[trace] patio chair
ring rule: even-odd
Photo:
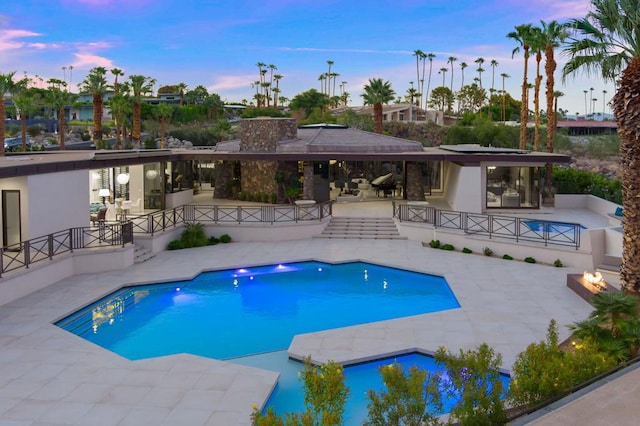
[[[109,210],[105,207],[102,207],[95,215],[91,215],[90,219],[94,226],[95,224],[99,222],[104,222],[106,218],[107,210]]]
[[[131,211],[135,211],[137,212],[141,210],[141,200],[139,197],[136,201],[131,203]]]

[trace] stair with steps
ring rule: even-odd
[[[150,250],[140,246],[136,245],[135,244],[134,255],[134,263],[137,264],[142,263],[154,257],[155,257],[155,253],[154,253]]]
[[[354,239],[408,239],[400,235],[393,219],[389,218],[355,217],[333,217],[322,233],[314,238]]]

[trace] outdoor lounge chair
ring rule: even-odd
[[[106,217],[106,214],[108,209],[106,207],[102,207],[95,215],[91,215],[90,219],[94,226],[97,222],[105,221]]]

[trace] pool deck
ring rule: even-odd
[[[345,240],[308,239],[273,243],[236,243],[160,253],[150,261],[122,270],[105,273],[77,275],[0,307],[0,425],[249,425],[252,404],[263,404],[276,382],[277,373],[185,354],[138,361],[129,361],[52,325],[58,319],[124,285],[189,278],[204,270],[313,259],[331,262],[359,260],[441,275],[446,278],[462,307],[458,309],[296,336],[289,349],[290,354],[301,356],[311,355],[318,362],[330,359],[348,362],[415,349],[434,351],[442,345],[453,351],[475,348],[484,341],[502,355],[505,369],[509,369],[515,358],[530,343],[544,339],[549,321],[554,318],[560,326],[561,339],[569,335],[565,325],[586,318],[592,307],[566,287],[566,274],[583,272],[570,268],[560,268],[425,248],[418,241],[398,240]],[[370,212],[372,206],[362,202],[353,214],[366,216],[357,209]],[[339,213],[344,206],[337,204],[335,212]]]

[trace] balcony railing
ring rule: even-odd
[[[133,227],[130,222],[124,223],[117,222],[113,223],[101,222],[97,226],[72,228],[17,243],[0,249],[0,276],[9,272],[27,268],[36,263],[51,259],[62,254],[78,249],[112,246],[122,246],[133,242]]]
[[[428,206],[413,205],[409,203],[397,203],[393,201],[393,215],[401,221],[428,223],[436,227],[461,230],[468,234],[485,235],[490,238],[499,237],[520,241],[525,241],[549,245],[570,246],[578,249],[580,245],[581,225],[574,223],[560,223],[551,221],[526,219],[518,217],[488,214],[484,214],[442,210]]]
[[[249,206],[213,205],[184,205],[175,208],[137,216],[123,215],[119,218],[123,221],[131,221],[134,234],[152,235],[172,228],[186,222],[198,222],[206,224],[231,223],[244,224],[260,224],[291,223],[313,221],[319,221],[332,215],[332,202],[329,201],[312,205],[271,205]]]

